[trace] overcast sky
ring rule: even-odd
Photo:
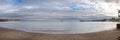
[[[81,17],[82,13],[83,14],[86,16],[98,15],[100,16],[101,14],[107,16],[113,16],[113,17],[117,16],[117,10],[120,9],[120,2],[119,4],[120,0],[0,0],[0,14],[4,14],[8,13],[6,14],[14,13],[23,14],[27,13],[28,15],[28,13],[33,14],[38,14],[42,16],[46,16],[44,15],[49,16],[77,16]]]

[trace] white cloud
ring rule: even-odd
[[[28,13],[26,14],[31,13],[29,14],[34,13],[32,14],[36,13],[40,15],[41,16],[45,15],[48,16],[55,16],[53,17],[58,16],[70,16],[75,15],[73,16],[81,17],[81,15],[86,14],[83,16],[92,16],[91,12],[92,13],[94,14],[92,15],[97,15],[102,16],[98,14],[103,14],[105,16],[117,16],[117,8],[118,10],[120,6],[119,1],[120,0],[109,0],[111,1],[105,0],[22,0],[23,2],[21,4],[17,5],[13,5],[13,1],[12,3],[13,0],[0,0],[0,13],[18,13],[23,14]],[[79,10],[77,10],[71,9],[71,6],[79,8]],[[82,13],[81,11],[82,9]]]

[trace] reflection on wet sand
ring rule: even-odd
[[[94,33],[80,34],[49,34],[35,33],[28,32],[16,30],[11,29],[3,28],[0,27],[0,40],[119,40],[118,37],[120,34],[120,32],[116,30],[112,30],[99,32]]]

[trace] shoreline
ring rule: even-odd
[[[92,33],[80,34],[50,34],[36,33],[28,32],[11,29],[5,28],[0,27],[0,40],[118,40],[118,37],[120,37],[120,31],[116,30],[112,30],[99,32]]]

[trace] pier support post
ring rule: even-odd
[[[117,24],[117,29],[120,29],[120,24]]]

